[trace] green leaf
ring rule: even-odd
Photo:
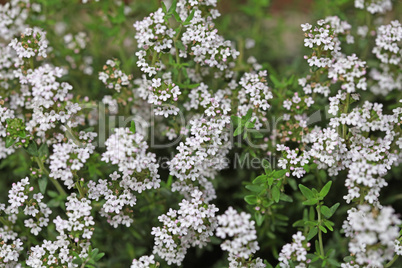
[[[268,183],[269,187],[271,187],[273,183],[274,179],[274,178],[270,176],[269,178],[268,176]]]
[[[171,185],[173,181],[173,176],[171,175],[169,175],[167,182],[167,187],[169,188]]]
[[[131,125],[129,129],[134,135],[136,131],[136,126],[134,121],[131,121]]]
[[[330,218],[332,215],[331,211],[328,207],[324,205],[324,206],[321,207],[320,210],[323,215],[327,218]]]
[[[290,196],[283,193],[281,193],[280,198],[280,200],[287,202],[293,202],[292,196],[291,198]]]
[[[340,204],[341,203],[338,203],[334,204],[330,209],[331,211],[331,215],[333,215],[336,211]]]
[[[39,148],[38,152],[40,157],[48,156],[49,154],[49,149],[47,144],[45,143],[43,143]]]
[[[254,216],[256,220],[257,226],[261,226],[264,220],[264,216],[261,214],[257,212],[256,213],[255,211]]]
[[[182,24],[186,25],[189,25],[191,20],[193,19],[196,9],[193,9],[189,15],[186,19],[184,23]]]
[[[314,199],[307,200],[301,203],[304,205],[313,205],[317,204],[318,200],[316,198],[312,198]]]
[[[327,233],[327,231],[325,227],[321,225],[319,225],[319,229],[325,233]]]
[[[279,170],[274,172],[273,175],[274,178],[280,178],[284,176],[286,174],[287,170],[283,169],[285,170]]]
[[[253,110],[251,109],[249,109],[245,116],[242,118],[242,120],[244,123],[249,121],[251,119],[253,112]]]
[[[95,261],[98,261],[106,254],[102,252],[102,253],[97,254],[94,258]]]
[[[306,238],[307,241],[310,241],[313,237],[317,235],[318,231],[318,228],[316,227],[312,227],[314,228],[311,228]]]
[[[42,175],[38,180],[39,189],[42,194],[45,194],[48,182],[48,178],[46,176]]]
[[[280,191],[277,185],[275,185],[272,189],[272,196],[275,202],[278,203],[280,198]]]
[[[8,136],[7,135],[5,144],[6,148],[7,148],[11,147],[15,142],[15,141],[12,137]]]
[[[295,227],[303,227],[304,225],[304,220],[299,220],[295,222],[294,222],[292,226]]]
[[[176,9],[177,4],[177,0],[173,0],[173,1],[168,11],[169,14],[173,14],[173,13]]]
[[[265,183],[267,178],[267,176],[265,175],[262,175],[258,176],[258,177],[254,179],[252,183],[254,184],[258,184]]]
[[[255,205],[257,202],[257,197],[254,195],[248,195],[244,197],[244,199],[247,203],[251,205]]]
[[[270,162],[264,158],[262,161],[262,165],[266,173],[268,173],[272,171],[272,167]]]
[[[31,141],[26,149],[25,149],[28,153],[29,154],[36,157],[39,156],[37,144],[33,141]]]
[[[305,198],[309,200],[315,198],[315,197],[312,191],[308,188],[301,184],[299,184],[299,188]]]
[[[59,194],[55,191],[50,190],[46,193],[51,197],[54,198],[58,197]]]
[[[241,134],[242,132],[242,127],[240,124],[239,128],[238,126],[234,132],[233,136],[235,137]]]
[[[257,185],[246,185],[245,188],[253,192],[258,193],[259,193],[265,189],[264,187]]]
[[[179,15],[175,10],[173,13],[173,14],[177,22],[181,23],[182,21]]]
[[[319,194],[321,199],[322,199],[328,194],[332,184],[332,181],[329,181],[321,190]]]
[[[325,226],[331,231],[333,231],[333,228],[331,224],[332,222],[325,220],[323,221]]]
[[[161,0],[162,9],[165,14],[167,14],[168,10],[167,12],[167,8],[164,2],[162,1]]]

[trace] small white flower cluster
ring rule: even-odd
[[[9,192],[8,197],[9,206],[0,206],[0,211],[4,211],[6,218],[10,223],[15,224],[22,209],[23,214],[29,217],[24,220],[24,224],[26,228],[30,230],[31,233],[37,236],[43,227],[47,227],[49,222],[49,218],[51,211],[46,204],[42,202],[43,196],[41,193],[33,193],[34,188],[30,186],[30,182],[28,176],[20,181],[13,184]]]
[[[138,259],[134,259],[130,268],[148,268],[152,266],[150,265],[154,265],[156,264],[153,255],[149,256],[143,256]]]
[[[164,53],[169,52],[173,45],[174,30],[169,27],[166,23],[164,19],[165,15],[162,9],[160,8],[155,12],[150,14],[150,16],[145,18],[141,21],[137,21],[134,25],[136,32],[135,38],[138,44],[138,48],[143,49],[135,53],[138,58],[137,62],[137,66],[141,68],[141,71],[150,76],[150,77],[154,75],[159,71],[161,67],[161,63],[154,58],[156,54],[153,55],[153,64],[147,63],[146,58],[149,51],[154,51],[160,53],[160,52]]]
[[[65,46],[69,49],[74,51],[75,54],[78,54],[83,48],[84,50],[86,46],[88,41],[88,37],[86,33],[84,32],[80,32],[75,35],[70,34],[72,33],[67,34],[63,37]]]
[[[316,93],[320,93],[327,97],[330,91],[329,86],[334,83],[341,82],[341,89],[349,93],[355,92],[358,89],[366,90],[367,86],[365,75],[366,73],[366,62],[362,61],[354,54],[348,56],[341,53],[341,43],[338,37],[346,36],[346,41],[350,43],[353,42],[350,32],[351,26],[337,17],[328,17],[324,20],[320,20],[316,23],[321,27],[316,27],[312,30],[313,25],[307,24],[302,24],[302,28],[306,33],[305,45],[314,49],[312,56],[305,56],[310,66],[321,70],[321,73],[326,75],[326,82],[322,82],[317,78],[314,82],[312,75],[302,79],[299,79],[299,83],[306,94]]]
[[[6,148],[5,143],[5,141],[1,138],[5,138],[7,136],[6,129],[6,120],[14,118],[14,110],[2,106],[3,101],[0,96],[0,159],[6,158],[6,157],[11,154],[16,150],[12,147]]]
[[[116,99],[113,99],[113,96],[107,95],[105,95],[102,100],[102,103],[106,105],[107,105],[109,113],[112,115],[114,115],[118,114],[118,103]]]
[[[66,48],[74,51],[74,53],[78,54],[81,50],[85,49],[86,45],[88,41],[88,37],[86,33],[84,32],[79,32],[75,35],[74,35],[70,33],[66,35],[63,37],[65,45]]]
[[[18,260],[20,253],[24,248],[22,246],[23,244],[17,233],[13,231],[8,226],[0,227],[0,267],[4,267],[9,268],[14,267],[18,267]]]
[[[57,122],[64,123],[69,122],[72,117],[81,109],[77,103],[73,103],[70,101],[72,97],[69,93],[72,89],[71,85],[65,82],[60,82],[56,80],[62,77],[64,73],[63,69],[46,64],[33,70],[31,69],[25,74],[20,70],[15,71],[15,74],[22,86],[29,86],[23,94],[25,100],[25,107],[33,110],[33,112],[31,120],[27,122],[27,130],[32,131],[37,130],[39,136],[44,136],[46,131],[55,127]]]
[[[376,44],[372,51],[381,62],[379,70],[373,69],[370,74],[373,79],[378,82],[370,89],[375,93],[385,95],[394,90],[402,90],[402,72],[400,71],[402,67],[402,24],[396,20],[390,22],[390,24],[380,26],[377,31]]]
[[[349,247],[349,251],[353,257],[353,261],[352,265],[358,264],[358,267],[383,267],[384,263],[391,260],[394,255],[394,242],[399,236],[399,228],[398,226],[401,222],[392,207],[383,207],[379,210],[368,205],[361,205],[356,208],[351,208],[348,212],[347,220],[345,220],[342,227],[346,236],[350,238]]]
[[[194,189],[198,189],[204,192],[204,197],[207,202],[215,198],[215,191],[211,183],[208,179],[213,179],[218,171],[224,169],[228,164],[225,158],[231,147],[229,140],[229,134],[226,130],[230,122],[230,118],[228,114],[230,110],[230,99],[224,97],[231,93],[227,90],[221,90],[212,95],[208,91],[206,85],[202,84],[197,88],[193,89],[189,96],[191,100],[185,106],[188,108],[192,107],[204,110],[203,116],[195,116],[190,122],[190,136],[177,147],[178,153],[168,162],[171,175],[179,179],[179,181],[175,181],[172,186],[172,191],[178,191],[186,196]],[[199,102],[199,96],[209,96],[208,101],[203,101]],[[198,183],[200,187],[197,186],[193,183]]]
[[[46,51],[48,46],[48,42],[46,38],[46,32],[45,32],[39,28],[35,27],[36,28],[26,28],[22,34],[20,40],[16,38],[11,41],[9,45],[17,52],[18,57],[23,58],[29,58],[37,56],[47,57]]]
[[[391,0],[355,0],[354,3],[355,7],[361,9],[365,9],[372,14],[379,13],[385,13],[392,10],[392,4]]]
[[[88,251],[90,244],[90,240],[92,236],[94,228],[93,227],[95,223],[91,214],[92,207],[91,206],[90,201],[85,198],[78,199],[75,193],[74,193],[67,197],[66,208],[67,220],[62,219],[60,216],[57,216],[54,223],[59,234],[56,241],[44,240],[42,244],[31,247],[29,256],[26,262],[27,265],[31,267],[45,267],[54,265],[61,266],[75,267],[72,262],[74,258],[72,252],[76,252],[80,258],[84,259],[88,257]]]
[[[1,4],[0,9],[0,36],[5,40],[10,41],[14,36],[23,31],[26,27],[25,22],[28,17],[29,13],[29,6],[37,5],[39,4],[33,4],[31,5],[29,0],[12,0]]]
[[[253,114],[251,121],[256,120],[255,124],[255,128],[258,129],[262,126],[261,120],[266,120],[266,112],[270,107],[268,100],[273,98],[272,93],[269,88],[266,81],[267,71],[261,71],[257,73],[245,73],[240,80],[239,84],[241,87],[238,93],[238,99],[239,103],[237,113],[239,117],[246,115],[249,109],[253,109]],[[257,113],[254,111],[258,111]]]
[[[399,240],[395,240],[394,243],[394,250],[397,255],[402,256],[402,249],[401,242]]]
[[[179,87],[175,84],[172,81],[170,72],[165,72],[162,76],[162,78],[153,78],[152,80],[148,80],[144,75],[140,83],[138,83],[138,89],[137,91],[140,97],[147,101],[147,102],[153,106],[154,112],[157,115],[161,115],[165,117],[172,115],[177,115],[180,110],[176,105],[179,95],[181,95],[181,91]]]
[[[106,65],[103,66],[103,71],[99,73],[99,80],[103,82],[107,87],[107,88],[116,90],[119,93],[124,85],[125,87],[129,85],[129,81],[132,79],[131,75],[126,75],[120,68],[120,61],[116,59],[112,59],[114,60],[108,60],[106,61]]]
[[[265,267],[260,258],[249,261],[259,248],[257,240],[257,234],[255,228],[255,222],[251,220],[250,222],[251,215],[244,212],[239,213],[231,207],[229,207],[224,214],[217,216],[218,226],[216,230],[216,236],[223,239],[226,239],[221,245],[222,250],[228,251],[229,255],[228,259],[230,268],[245,267]],[[234,238],[231,240],[225,238],[227,238]]]
[[[307,242],[305,237],[303,235],[300,231],[292,236],[294,242],[286,244],[283,246],[278,259],[280,263],[279,264],[281,268],[288,268],[293,267],[300,268],[304,268],[308,267],[308,263],[312,260],[307,259],[307,251],[311,244]],[[294,266],[290,266],[289,260],[291,261]]]
[[[197,246],[201,248],[206,245],[217,226],[217,220],[215,214],[218,210],[214,204],[209,205],[203,202],[202,196],[202,192],[196,190],[190,194],[192,198],[191,201],[185,199],[179,204],[180,208],[178,211],[170,209],[168,213],[158,217],[159,221],[163,223],[163,227],[153,227],[151,234],[155,236],[153,254],[157,254],[168,263],[168,265],[174,264],[181,265],[189,248]]]
[[[337,16],[333,16],[317,21],[318,26],[313,27],[311,24],[307,23],[301,25],[302,29],[305,33],[304,46],[311,48],[316,47],[320,49],[323,54],[327,51],[332,51],[336,52],[340,50],[340,42],[337,36],[340,35],[348,35],[351,28],[351,25],[344,21],[341,21]],[[319,66],[324,67],[328,61],[326,60]]]
[[[278,162],[278,167],[282,168],[283,169],[288,169],[292,172],[291,175],[297,177],[297,178],[301,178],[306,172],[303,166],[309,163],[310,159],[310,154],[306,151],[300,154],[300,150],[298,148],[294,149],[290,149],[290,148],[282,144],[277,144],[277,151],[281,151],[283,156]],[[288,174],[287,172],[286,176],[290,176],[289,172]]]
[[[97,200],[102,197],[106,200],[101,211],[101,215],[107,218],[109,223],[115,227],[121,224],[128,226],[133,222],[131,209],[124,209],[125,206],[132,207],[136,204],[136,197],[133,192],[141,193],[146,190],[159,188],[160,182],[158,171],[159,166],[156,162],[156,155],[147,151],[148,146],[144,140],[144,136],[138,133],[133,133],[127,128],[116,128],[111,136],[105,141],[106,150],[102,155],[102,160],[113,165],[118,165],[119,172],[115,172],[110,175],[111,181],[101,179],[96,184],[93,180],[88,183],[89,190],[88,194],[89,198]]]
[[[211,68],[215,67],[222,71],[228,68],[229,57],[232,60],[236,59],[240,53],[233,48],[231,42],[225,39],[218,34],[218,30],[214,28],[214,24],[211,20],[216,18],[219,14],[215,10],[211,10],[211,17],[205,18],[196,5],[194,8],[194,16],[187,27],[181,38],[181,41],[184,46],[185,50],[180,49],[179,56],[185,58],[189,55],[193,56],[193,60],[201,66],[207,66]]]
[[[97,133],[91,132],[85,132],[81,131],[79,134],[79,141],[75,141],[72,139],[70,139],[66,142],[61,143],[57,143],[53,145],[53,153],[49,156],[50,162],[49,166],[50,172],[50,177],[57,179],[61,179],[70,190],[74,185],[74,178],[77,174],[77,171],[81,170],[86,162],[90,157],[94,153],[95,147],[92,143],[93,139],[97,136]]]

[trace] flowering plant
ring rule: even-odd
[[[12,0],[0,5],[0,249],[0,267],[316,267],[399,267],[402,263],[400,190],[402,146],[402,25],[397,15],[402,13],[402,4],[386,0],[316,1],[298,29],[287,41],[296,49],[285,62],[281,50],[271,44],[287,30],[266,26],[275,19],[275,1],[261,0],[229,2],[241,15],[227,8],[228,1],[205,0],[123,1]]]

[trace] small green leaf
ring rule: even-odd
[[[173,13],[176,9],[177,4],[177,0],[173,0],[173,1],[168,11],[168,14],[173,14]]]
[[[131,121],[131,125],[129,129],[134,135],[136,131],[136,126],[134,121]]]
[[[274,179],[271,175],[269,178],[268,176],[268,183],[269,187],[271,187],[273,183]]]
[[[312,191],[308,188],[301,184],[299,184],[299,188],[305,198],[309,200],[314,198],[315,197]]]
[[[94,258],[95,261],[98,261],[106,254],[102,252],[102,253],[97,254]]]
[[[233,136],[235,137],[241,134],[242,132],[242,127],[240,124],[239,128],[238,126],[234,132]]]
[[[315,236],[316,236],[318,232],[318,228],[316,227],[312,227],[314,228],[311,228],[307,236],[306,240],[309,241]]]
[[[177,22],[181,23],[182,21],[179,15],[175,10],[173,13],[173,14]]]
[[[165,14],[167,14],[168,11],[167,10],[165,3],[162,1],[161,0],[162,9]]]
[[[49,155],[49,151],[48,146],[46,143],[43,143],[39,148],[38,152],[40,157],[48,156]]]
[[[328,207],[324,205],[324,206],[321,207],[320,210],[323,215],[327,218],[330,218],[332,215],[331,211]]]
[[[319,194],[322,199],[327,195],[331,187],[332,183],[332,181],[329,181],[321,190]]]
[[[246,195],[244,199],[248,204],[252,205],[255,205],[257,202],[257,197],[254,195],[248,195],[247,196]]]
[[[8,136],[7,136],[5,144],[6,148],[8,148],[12,146],[15,142],[15,141],[12,137]]]
[[[319,225],[319,229],[325,233],[327,233],[327,231],[325,227],[321,225]]]
[[[189,25],[191,20],[193,19],[196,9],[193,9],[192,11],[186,19],[184,23],[182,24],[186,25]]]
[[[48,178],[46,176],[42,175],[38,180],[39,189],[42,194],[45,194],[48,182]]]
[[[318,200],[316,198],[312,198],[314,199],[307,200],[301,203],[304,205],[313,205],[317,204]]]
[[[33,141],[31,141],[26,149],[27,152],[31,155],[36,157],[39,156],[37,144]]]
[[[292,196],[291,198],[290,196],[283,193],[281,193],[280,198],[280,200],[287,202],[293,202]]]
[[[267,178],[267,176],[265,175],[262,175],[258,176],[258,177],[254,179],[252,183],[254,184],[258,184],[265,183]]]
[[[279,170],[274,172],[273,175],[274,178],[280,178],[284,176],[286,174],[287,170],[283,169],[285,170]]]
[[[338,203],[334,204],[330,209],[331,211],[331,215],[333,215],[336,211],[340,204],[341,203]]]
[[[272,167],[270,162],[264,158],[262,161],[262,165],[266,173],[268,173],[272,171]]]
[[[264,220],[264,216],[261,214],[257,212],[255,212],[254,216],[256,220],[257,226],[261,226]]]
[[[253,192],[258,193],[259,193],[265,189],[264,187],[257,185],[246,185],[245,188]]]
[[[277,185],[275,185],[272,189],[272,196],[275,202],[278,203],[280,198],[280,191]]]

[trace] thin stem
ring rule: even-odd
[[[58,191],[61,195],[66,196],[67,194],[63,188],[58,181],[53,178],[49,176],[49,172],[45,167],[43,161],[38,157],[34,157],[34,158],[38,165],[41,172],[46,174],[46,175]]]
[[[85,196],[84,192],[81,186],[79,181],[77,179],[77,182],[75,184],[79,192],[80,196],[80,198],[86,197]]]
[[[67,136],[73,140],[75,144],[81,147],[83,145],[81,141],[79,141],[79,140],[74,134],[73,130],[72,130],[67,124],[63,126],[67,129],[66,130]]]
[[[344,111],[342,111],[346,114],[348,113],[350,102],[350,93],[347,93],[346,98],[346,103],[344,109]],[[346,135],[347,129],[346,124],[343,124],[342,127],[342,138],[345,139],[346,139]]]
[[[324,249],[323,245],[322,232],[320,228],[318,228],[318,235],[320,250],[320,254],[321,256],[325,256]],[[318,218],[319,226],[321,226],[321,217],[320,204],[319,206],[318,204],[316,209],[318,214]]]
[[[391,267],[396,260],[398,259],[399,255],[395,254],[394,258],[384,266],[386,268]]]

